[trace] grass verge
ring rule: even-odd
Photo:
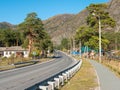
[[[113,73],[115,73],[116,76],[120,78],[120,61],[114,60],[103,60],[102,64],[103,62],[103,66],[104,65],[110,69]]]
[[[16,63],[23,62],[29,62],[27,63],[23,63],[15,65],[9,64],[8,65],[8,61],[11,61],[8,59],[4,60],[1,62],[0,63],[0,71],[10,70],[11,69],[23,67],[35,64],[34,60],[32,63],[30,60],[31,59],[27,59],[23,61],[21,61],[21,58],[16,58],[14,62]],[[45,62],[49,60],[51,60],[51,58],[41,58],[43,59],[39,59],[37,63],[40,63]]]
[[[96,90],[96,89],[98,86],[97,78],[96,73],[93,67],[89,62],[90,61],[84,60],[83,59],[83,63],[80,70],[78,71],[70,81],[69,80],[67,84],[66,82],[66,86],[65,84],[61,89],[62,90]]]

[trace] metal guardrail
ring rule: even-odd
[[[120,56],[115,55],[110,52],[106,52],[106,55],[108,59],[119,60],[120,60]]]
[[[106,57],[109,59],[120,60],[120,56],[115,56],[111,55]]]
[[[79,60],[76,64],[67,69],[66,69],[63,71],[62,71],[59,73],[41,82],[35,85],[33,89],[33,86],[30,87],[24,90],[37,90],[35,89],[39,90],[37,89],[42,90],[52,90],[59,89],[62,84],[63,86],[65,82],[66,82],[75,75],[76,72],[80,69],[82,62],[82,60]]]

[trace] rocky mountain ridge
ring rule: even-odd
[[[50,19],[44,21],[44,26],[46,31],[47,30],[51,37],[53,42],[56,44],[60,44],[60,42],[63,38],[67,38],[72,37],[75,33],[76,29],[82,25],[86,25],[86,21],[85,20],[88,14],[87,10],[83,10],[83,11],[75,15],[71,14],[65,14],[56,16]]]
[[[120,0],[111,0],[111,2],[109,4],[108,11],[109,9],[109,14],[110,14],[113,19],[114,17],[115,22],[116,20],[116,25],[115,29],[117,32],[120,31]]]
[[[86,19],[88,15],[88,11],[86,9],[82,11],[77,14],[63,14],[54,16],[48,19],[43,21],[44,27],[47,32],[48,32],[51,37],[51,38],[55,45],[56,44],[60,44],[60,43],[63,38],[67,38],[72,37],[75,33],[77,28],[79,28],[81,26],[86,25]],[[112,0],[112,1],[108,3],[108,9],[107,9],[110,14],[110,15],[114,20],[115,18],[116,23],[116,27],[112,30],[116,31],[120,31],[120,0]],[[0,28],[2,28],[6,26],[8,28],[12,28],[15,26],[11,24],[6,22],[2,22],[4,23],[0,23]]]
[[[49,19],[44,21],[45,28],[48,32],[52,38],[52,41],[56,44],[60,44],[60,42],[63,38],[67,38],[72,37],[75,33],[76,29],[80,27],[81,26],[86,25],[86,19],[88,15],[88,11],[86,9],[84,10],[79,13],[75,15],[69,15],[71,14],[67,15],[65,14],[58,16],[60,15],[51,18],[49,21]],[[107,9],[110,15],[114,20],[115,18],[116,23],[116,27],[113,29],[111,30],[116,31],[118,31],[116,32],[120,31],[120,0],[111,0],[111,1],[106,4],[108,4],[108,8]],[[66,16],[66,18],[64,21],[64,16]],[[49,24],[52,23],[52,26]],[[60,22],[61,23],[63,24],[61,26]],[[56,23],[59,21],[60,23]],[[58,25],[57,26],[57,27],[54,26]]]
[[[7,22],[0,22],[0,29],[14,29],[15,27],[15,25],[13,25]]]

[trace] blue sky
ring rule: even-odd
[[[94,3],[102,3],[110,1],[108,0],[0,0],[0,22],[1,22],[5,21],[10,23],[13,24],[18,24],[22,22],[23,22],[26,17],[27,14],[32,12],[36,12],[39,18],[41,18],[43,20],[47,19],[55,15],[62,14],[76,14],[80,12],[82,10],[86,8],[86,6],[89,6],[89,4]]]

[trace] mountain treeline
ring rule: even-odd
[[[120,49],[120,9],[119,11],[120,2],[117,0],[111,0],[114,2],[110,2],[106,4],[92,4],[89,6],[84,10],[77,14],[63,14],[55,16],[43,21],[43,24],[45,25],[42,25],[44,30],[40,31],[42,35],[43,31],[47,31],[45,33],[47,32],[49,35],[46,36],[46,38],[49,38],[49,36],[50,35],[52,41],[55,45],[60,45],[60,42],[62,48],[64,47],[68,49],[73,46],[73,42],[72,40],[74,36],[75,38],[75,42],[79,47],[79,42],[81,39],[82,45],[86,45],[91,47],[92,48],[98,49],[98,31],[99,27],[98,20],[98,15],[100,18],[102,30],[102,46],[105,49],[111,50],[112,49]],[[49,40],[38,41],[43,45],[38,44],[37,40],[38,36],[40,35],[36,34],[37,35],[39,35],[36,37],[34,37],[34,35],[28,36],[28,31],[26,30],[35,31],[31,29],[30,28],[32,27],[28,27],[23,24],[27,23],[29,21],[27,17],[26,18],[24,21],[24,22],[17,26],[17,30],[15,30],[15,29],[10,32],[15,31],[18,33],[20,32],[20,37],[22,37],[22,38],[14,40],[14,39],[11,40],[10,38],[6,41],[12,41],[14,44],[15,45],[21,45],[25,47],[27,46],[29,49],[29,51],[31,46],[31,50],[35,46],[40,48],[44,48],[48,46],[45,44],[46,43],[42,44],[43,42],[48,42]],[[11,46],[11,43],[6,43],[1,33],[0,36],[1,37],[2,37],[0,41],[0,46]],[[93,16],[93,11],[97,16]],[[30,45],[28,46],[28,42],[30,44],[31,41],[32,45]],[[2,34],[3,32],[3,30],[0,31]],[[26,28],[24,31],[24,25]],[[41,40],[44,37],[40,37]],[[35,16],[36,19],[39,17]],[[20,27],[18,29],[18,26],[22,26]],[[39,28],[35,26],[33,26],[36,28]],[[33,33],[35,34],[35,32],[31,32]],[[9,27],[11,25],[7,26]],[[35,22],[37,23],[36,20]],[[21,28],[22,30],[19,29]],[[15,35],[14,37],[16,38]],[[0,26],[1,28],[1,24]],[[8,29],[10,28],[6,28]],[[38,30],[34,30],[36,31]],[[27,38],[26,36],[27,34]],[[32,44],[34,43],[34,45]],[[3,26],[4,28],[4,25]],[[33,39],[30,39],[31,38]]]
[[[49,36],[46,32],[43,26],[43,24],[40,18],[39,19],[37,15],[34,11],[33,13],[29,13],[22,23],[19,24],[19,26],[18,24],[14,30],[10,28],[7,28],[3,29],[3,27],[0,31],[0,46],[3,47],[17,46],[21,46],[25,48],[29,49],[29,51],[30,55],[32,51],[39,50],[52,50],[53,46],[53,45]]]
[[[106,10],[107,6],[106,4],[92,4],[88,7],[87,8],[87,9],[89,13],[88,17],[86,19],[87,24],[86,26],[82,26],[77,30],[75,35],[75,39],[78,45],[79,41],[83,42],[82,43],[82,44],[96,50],[98,50],[99,46],[99,29],[101,28],[102,32],[100,33],[102,33],[101,37],[102,49],[104,49],[104,50],[108,49],[108,46],[110,42],[105,35],[109,34],[108,33],[108,31],[106,34],[106,30],[107,28],[111,28],[115,27],[115,21],[111,18],[109,14]],[[100,27],[98,26],[102,26]]]
[[[90,15],[90,11],[87,8],[77,14],[66,14],[58,15],[46,20],[43,22],[45,26],[45,28],[52,38],[53,43],[59,45],[60,45],[60,44],[62,40],[62,39],[67,38],[72,38],[74,36],[77,29],[82,26],[88,25],[89,20],[92,24],[92,26],[94,22],[92,21],[90,21],[90,17],[88,21],[86,21],[86,18]],[[102,26],[102,28],[104,23],[106,24],[105,28],[103,28],[102,29],[102,36],[103,36],[109,40],[109,44],[108,45],[109,49],[120,49],[120,42],[119,38],[120,34],[119,35],[120,31],[120,1],[118,0],[113,0],[109,2],[104,6],[104,4],[101,10],[105,12],[105,14],[102,14],[101,24]],[[110,20],[114,20],[115,22],[115,26],[113,27],[108,27],[108,23],[110,24]],[[107,15],[109,19],[103,20],[104,16],[102,15]],[[99,27],[98,26],[98,21],[95,26],[95,27]],[[108,34],[112,35],[111,36],[107,35],[104,35],[105,33]],[[114,21],[112,24],[111,22],[111,25],[114,25]],[[91,18],[98,19],[94,17],[93,17]],[[98,7],[101,7],[99,4]],[[96,31],[98,31],[98,28],[97,29]]]
[[[120,49],[120,31],[116,32],[110,29],[115,29],[116,25],[116,21],[110,16],[108,10],[107,12],[108,6],[107,4],[92,4],[86,8],[88,12],[88,14],[85,20],[86,20],[86,26],[85,24],[80,26],[76,31],[75,35],[67,40],[66,39],[68,38],[63,38],[61,42],[60,48],[64,49],[62,48],[69,49],[71,47],[79,47],[81,41],[82,46],[87,46],[92,49],[97,50],[99,49],[99,22],[101,25],[101,38],[102,50],[109,50],[116,49]],[[77,45],[74,45],[75,44]]]

